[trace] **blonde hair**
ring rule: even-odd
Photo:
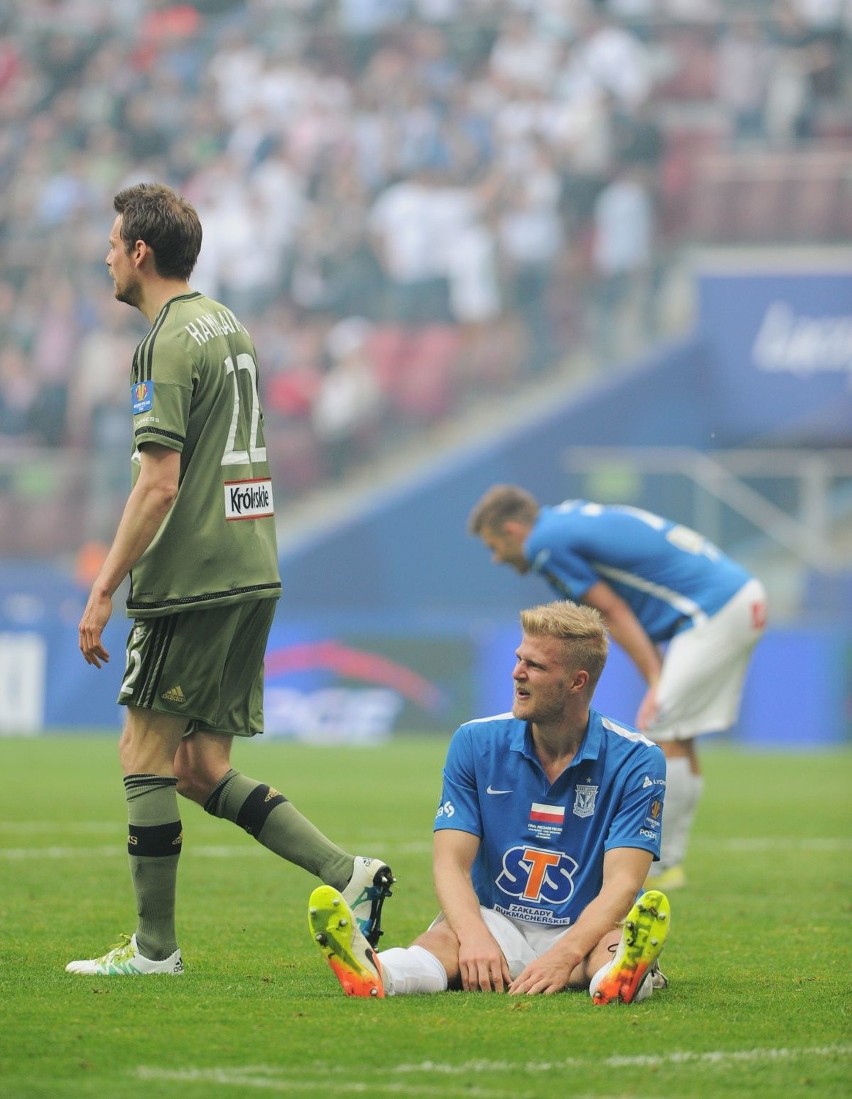
[[[536,606],[522,611],[520,615],[521,626],[525,633],[534,637],[552,637],[562,641],[571,660],[588,673],[590,690],[596,686],[606,662],[608,651],[608,636],[601,613],[595,608],[564,600]]]

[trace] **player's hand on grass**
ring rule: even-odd
[[[468,991],[491,991],[504,992],[508,987],[511,980],[506,959],[493,937],[487,932],[459,944],[459,968],[463,990]]]
[[[112,598],[106,595],[101,595],[93,591],[90,595],[79,626],[79,647],[87,663],[98,668],[109,661],[109,654],[102,642],[102,633],[112,613]]]
[[[573,960],[566,961],[550,958],[545,954],[529,964],[509,986],[508,990],[511,995],[528,995],[543,994],[548,995],[560,992],[567,986],[575,965]]]

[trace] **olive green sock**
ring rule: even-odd
[[[175,911],[177,871],[182,841],[182,831],[176,792],[177,779],[153,775],[135,774],[124,777],[128,815],[128,849],[131,877],[136,899],[138,921],[136,931],[137,945],[141,954],[152,960],[163,960],[176,950]]]
[[[326,884],[342,890],[348,884],[353,868],[353,857],[331,842],[278,791],[231,769],[212,792],[204,807],[208,813],[237,824],[275,854],[317,876]]]

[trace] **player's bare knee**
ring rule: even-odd
[[[667,759],[688,758],[693,754],[691,741],[668,740],[657,742]]]
[[[177,793],[181,796],[203,806],[217,782],[206,775],[200,774],[181,765],[180,761],[176,759],[175,773],[177,778]]]
[[[420,947],[436,957],[443,967],[447,975],[449,988],[461,987],[458,983],[459,971],[458,957],[459,953],[459,939],[445,919],[441,918],[413,941],[412,945]]]

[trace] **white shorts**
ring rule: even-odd
[[[568,928],[564,926],[541,925],[526,921],[515,920],[492,909],[480,906],[480,912],[485,923],[506,958],[511,978],[516,979],[528,964],[543,954],[559,939],[567,932]],[[444,920],[445,916],[441,915],[429,926],[433,927]]]
[[[659,710],[656,720],[646,731],[648,736],[658,742],[685,740],[702,734],[722,731],[734,724],[739,713],[746,672],[753,649],[766,628],[766,593],[761,581],[752,578],[714,615],[703,622],[676,635],[669,644],[664,657],[657,695]]]

